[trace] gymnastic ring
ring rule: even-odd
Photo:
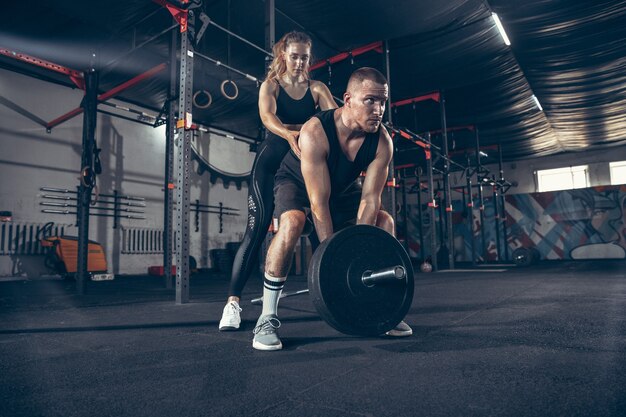
[[[205,109],[209,107],[212,103],[212,97],[210,93],[206,90],[199,90],[194,93],[192,100],[194,106],[200,109]],[[202,94],[206,95],[207,99],[207,103],[205,104],[199,104],[197,101],[197,97],[201,94]]]
[[[221,83],[220,88],[222,94],[226,99],[231,100],[235,100],[238,96],[238,88],[235,82],[229,79],[225,80]],[[229,96],[225,91],[225,87],[227,84],[231,84],[235,91],[233,95]]]

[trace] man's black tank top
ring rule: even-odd
[[[279,86],[279,92],[276,101],[277,106],[276,115],[283,124],[303,124],[312,116],[316,113],[316,104],[310,89],[310,81],[309,81],[307,90],[304,96],[298,100],[291,98],[281,85],[276,81]]]
[[[322,111],[313,116],[320,120],[329,142],[329,152],[327,161],[331,182],[331,198],[341,193],[358,178],[361,172],[367,169],[368,165],[375,159],[378,145],[380,132],[371,133],[367,134],[362,144],[357,153],[354,161],[350,161],[346,156],[341,149],[338,138],[334,119],[335,109]],[[295,180],[304,186],[304,180],[301,171],[301,164],[299,160],[291,150],[284,158],[276,175],[276,183],[278,183],[283,179],[290,179]]]

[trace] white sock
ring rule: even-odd
[[[261,316],[272,314],[277,315],[278,302],[287,277],[273,277],[266,272],[264,277],[263,306]]]

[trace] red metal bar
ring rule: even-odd
[[[401,169],[414,167],[418,165],[414,164],[405,164],[403,165],[398,165],[394,166],[394,169],[397,170]]]
[[[383,45],[382,41],[378,41],[355,49],[349,52],[344,52],[324,60],[319,61],[310,66],[309,70],[312,71],[323,67],[330,64],[334,64],[343,60],[363,54],[369,51],[374,50],[379,53],[383,53]]]
[[[465,126],[450,127],[446,129],[446,132],[448,132],[464,130],[474,131],[476,126],[472,125],[463,125]],[[428,132],[424,132],[424,134],[426,133],[430,133],[431,135],[438,134],[442,133],[442,129],[437,129],[439,130],[433,130]]]
[[[187,31],[188,21],[188,11],[177,7],[171,4],[165,0],[152,0],[156,3],[167,9],[176,21],[180,26],[180,32],[183,33]],[[185,4],[188,3],[188,0],[181,0],[181,2]]]
[[[46,125],[46,129],[51,129],[56,126],[82,113],[84,108],[80,107],[79,107],[53,120]]]
[[[9,50],[5,48],[0,48],[0,54],[14,59],[56,72],[67,75],[78,88],[85,90],[83,73],[48,61],[25,54]]]
[[[411,98],[398,101],[391,104],[391,108],[405,105],[419,102],[428,100],[432,100],[438,102],[440,101],[440,92],[433,92],[427,94]]]
[[[167,63],[162,63],[143,73],[115,87],[109,91],[98,96],[98,102],[106,101],[106,100],[114,96],[148,78],[163,70],[167,67]],[[46,124],[46,128],[50,129],[82,113],[84,108],[78,107]]]
[[[397,129],[400,134],[400,136],[408,140],[425,149],[431,148],[429,144],[416,139],[411,135],[410,135],[406,132],[402,131],[401,129]],[[391,137],[395,136],[395,132],[393,132]]]
[[[162,63],[149,70],[123,83],[107,92],[102,94],[98,96],[98,101],[105,101],[110,98],[131,87],[146,79],[151,77],[167,68],[167,63]]]

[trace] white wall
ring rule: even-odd
[[[78,185],[82,137],[82,114],[54,128],[51,133],[46,133],[46,128],[0,103],[0,211],[13,211],[13,223],[44,223],[48,221],[73,225],[76,216],[42,213],[40,187],[45,186],[73,189]],[[97,146],[102,148],[101,159],[104,172],[98,178],[100,193],[112,193],[115,188],[119,193],[146,198],[145,220],[120,219],[121,227],[162,228],[163,218],[163,188],[165,127],[153,128],[99,113],[97,123],[96,136]],[[190,254],[197,258],[199,266],[209,266],[208,250],[221,247],[227,242],[240,240],[245,229],[247,185],[239,190],[233,185],[226,189],[221,181],[211,184],[207,173],[199,177],[194,171],[191,176],[191,200],[200,199],[201,204],[217,205],[221,202],[226,206],[242,209],[240,217],[224,216],[224,232],[219,233],[219,217],[214,214],[203,214],[200,219],[200,231],[196,234],[192,217]],[[49,121],[79,106],[83,94],[81,90],[56,85],[0,69],[0,96],[45,121]],[[145,273],[148,266],[163,264],[161,255],[121,255],[121,231],[113,228],[113,217],[91,217],[89,238],[104,244],[110,271],[123,274]],[[199,138],[210,162],[225,171],[238,173],[249,172],[254,157],[247,144],[216,135],[202,134]],[[7,256],[0,256],[0,276],[10,274],[14,260]],[[76,228],[72,227],[68,234],[77,234]]]

